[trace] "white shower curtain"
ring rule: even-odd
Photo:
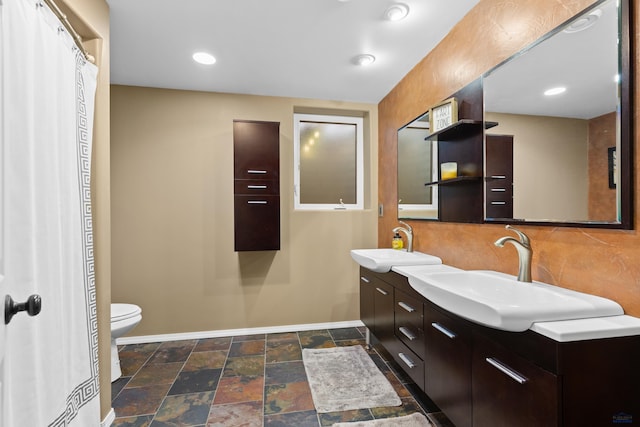
[[[4,230],[5,280],[10,293],[16,301],[24,301],[31,293],[42,296],[42,312],[33,319],[23,313],[16,315],[6,329],[7,348],[0,378],[4,376],[0,422],[1,427],[77,426],[91,427],[100,425],[96,304],[90,200],[90,174],[94,103],[97,68],[86,61],[56,17],[40,0],[0,0],[0,127],[4,189]]]

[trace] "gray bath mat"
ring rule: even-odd
[[[379,419],[368,421],[353,422],[337,423],[333,424],[333,427],[433,427],[432,425],[425,416],[419,413],[415,413],[410,415],[396,418]]]
[[[401,400],[389,382],[362,347],[358,346],[329,348],[323,349],[303,349],[302,354],[305,368],[314,403],[318,413],[323,413],[348,410],[401,405]]]

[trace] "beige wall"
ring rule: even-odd
[[[350,259],[349,249],[376,246],[376,200],[377,110],[375,105],[118,86],[111,86],[112,278],[112,301],[139,304],[143,311],[143,321],[130,335],[144,335],[353,320],[359,319],[357,264]],[[363,211],[302,212],[293,210],[293,111],[308,112],[309,108],[361,111],[365,113],[365,156],[367,184],[365,188],[367,209]],[[234,253],[232,119],[280,121],[280,170],[282,250],[274,252]]]
[[[490,129],[488,134],[514,135],[513,151],[514,177],[513,185],[514,189],[513,217],[542,220],[546,219],[583,221],[588,219],[588,121],[584,120],[554,117],[493,113],[485,113],[485,120],[496,121],[499,125]]]
[[[110,192],[109,142],[110,138],[109,101],[110,64],[109,57],[109,9],[105,0],[60,0],[56,2],[66,15],[73,26],[86,42],[86,47],[95,58],[99,69],[96,99],[93,144],[92,175],[92,204],[94,239],[94,247],[98,317],[101,420],[105,418],[111,408],[110,359],[110,286],[111,279]]]
[[[422,60],[379,104],[379,182],[378,196],[387,214],[378,221],[379,246],[389,246],[390,232],[397,220],[394,214],[397,204],[396,181],[396,133],[397,129],[527,45],[591,4],[593,0],[523,0],[516,2],[505,2],[501,0],[482,0],[452,30],[431,53]],[[640,316],[640,240],[637,231],[522,226],[523,231],[530,235],[534,252],[532,273],[534,279],[610,298],[620,303],[628,314]],[[411,221],[414,228],[416,249],[441,256],[446,263],[466,269],[489,269],[516,274],[518,261],[516,251],[493,246],[493,241],[506,233],[503,226],[442,223],[426,221]],[[632,34],[632,67],[638,68],[639,33]],[[633,115],[634,128],[632,152],[638,154],[638,108]],[[634,176],[635,200],[635,213],[639,208],[638,194],[640,174]],[[634,104],[639,106],[640,92],[636,91],[631,99]],[[633,8],[633,19],[639,23],[640,8]],[[640,75],[636,74],[632,87],[638,87]],[[637,171],[640,165],[635,154],[634,164]]]

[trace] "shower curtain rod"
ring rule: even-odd
[[[82,39],[72,26],[68,20],[67,17],[60,9],[53,0],[43,0],[55,14],[61,22],[65,28],[73,38],[76,45],[80,50],[83,54],[86,60],[90,62],[95,64],[95,57],[88,52],[84,47],[82,43]]]

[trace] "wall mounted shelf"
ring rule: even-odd
[[[484,178],[481,176],[463,176],[455,178],[449,179],[430,182],[424,184],[425,186],[440,185],[449,185],[456,184],[464,182],[481,180]]]

